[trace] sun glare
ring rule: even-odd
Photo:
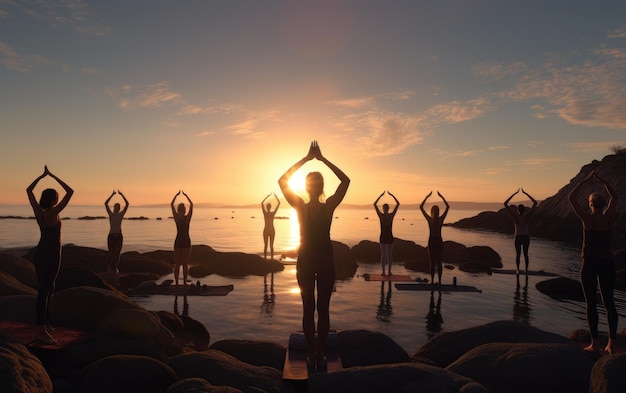
[[[290,179],[288,183],[289,187],[297,194],[304,197],[306,190],[305,182],[306,176],[303,172],[298,171],[293,174]]]

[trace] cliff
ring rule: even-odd
[[[555,195],[544,200],[539,204],[529,227],[531,236],[569,243],[575,246],[580,246],[582,237],[582,228],[581,223],[574,213],[568,201],[568,196],[575,184],[590,172],[594,170],[611,185],[617,196],[617,214],[613,234],[613,247],[617,254],[622,254],[626,246],[626,176],[626,153],[607,155],[600,161],[596,160],[582,167],[579,173],[571,179],[569,183],[560,189]],[[496,212],[483,212],[476,216],[464,219],[448,225],[453,227],[471,229],[480,229],[513,234],[513,223],[503,207]],[[603,191],[600,182],[587,182],[580,191],[581,199],[578,203],[585,204],[590,193],[596,191]]]

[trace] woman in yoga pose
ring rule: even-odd
[[[519,274],[521,252],[523,251],[525,262],[525,271],[528,275],[529,259],[528,253],[530,241],[528,226],[530,218],[536,210],[537,204],[536,200],[522,188],[520,188],[503,202],[507,212],[511,217],[515,227],[515,239],[516,261],[516,273]],[[509,202],[520,190],[524,194],[531,200],[533,204],[529,212],[523,204],[517,205],[516,209],[511,209]]]
[[[270,253],[271,259],[274,259],[274,242],[275,236],[274,219],[277,211],[280,205],[280,200],[273,194],[268,194],[261,203],[261,207],[263,212],[264,218],[263,241],[264,239],[264,258],[267,259],[267,255],[268,243],[270,248]],[[277,204],[274,210],[272,210],[272,206],[269,202],[265,205],[265,201],[273,195],[277,202]]]
[[[393,260],[393,237],[392,228],[393,220],[400,204],[397,198],[391,193],[387,191],[387,193],[395,200],[395,206],[392,212],[389,212],[389,204],[383,204],[383,211],[381,212],[378,206],[379,201],[386,192],[381,193],[380,195],[373,204],[379,218],[380,224],[380,235],[379,240],[381,252],[381,261],[382,275],[385,275],[385,266],[388,266],[388,276],[392,275],[391,271]]]
[[[109,270],[115,274],[119,273],[119,269],[120,255],[123,243],[123,237],[121,229],[122,220],[130,204],[122,192],[118,190],[117,193],[121,196],[125,203],[123,210],[119,203],[115,203],[112,211],[109,205],[110,201],[116,193],[114,189],[112,193],[107,199],[104,204],[109,217],[110,225],[110,229],[107,240],[109,255]]]
[[[330,238],[330,229],[334,211],[346,194],[350,181],[347,175],[322,155],[321,151],[317,142],[313,141],[306,156],[294,164],[281,176],[278,182],[287,201],[297,211],[300,227],[301,238],[297,266],[297,280],[300,288],[303,305],[303,318],[302,323],[308,349],[307,364],[311,367],[322,369],[326,366],[326,358],[325,354],[328,335],[330,327],[329,306],[335,279],[335,271],[332,244]],[[309,198],[307,203],[291,189],[288,183],[293,174],[307,162],[314,159],[320,160],[339,178],[340,183],[333,195],[327,198],[325,203],[320,200],[323,195],[324,180],[320,172],[311,172],[306,177],[306,188]],[[315,338],[315,316],[316,304],[318,316],[317,330],[318,336],[317,345]],[[314,294],[317,287],[317,300]]]
[[[46,344],[53,344],[57,342],[47,329],[46,324],[48,320],[48,306],[54,291],[55,283],[61,264],[61,221],[59,215],[62,210],[66,207],[74,192],[68,185],[48,170],[45,165],[43,174],[36,178],[26,189],[30,204],[33,209],[40,231],[40,239],[35,252],[33,261],[36,269],[37,280],[39,285],[36,302],[36,322],[38,326],[37,340]],[[51,176],[64,190],[65,194],[59,203],[59,193],[54,189],[50,188],[43,190],[39,202],[36,199],[33,192],[38,183],[47,176]]]
[[[183,270],[183,286],[187,286],[188,264],[191,252],[191,242],[189,232],[190,221],[193,213],[193,203],[187,195],[181,189],[174,197],[171,202],[171,208],[177,229],[177,234],[174,245],[174,271],[175,285],[178,286],[179,271],[182,265]],[[174,206],[175,200],[181,193],[185,196],[189,204],[189,209],[187,213],[184,202],[179,203],[176,209]]]
[[[428,250],[430,262],[431,283],[434,283],[434,279],[435,267],[438,271],[438,282],[441,286],[443,251],[444,246],[441,232],[443,224],[449,210],[449,204],[439,191],[437,193],[444,203],[446,207],[442,215],[437,205],[432,206],[430,215],[425,211],[424,206],[428,198],[432,195],[432,190],[424,199],[420,205],[420,209],[427,221],[429,226],[429,231]]]
[[[608,342],[605,349],[609,354],[613,354],[615,349],[614,345],[617,333],[618,317],[614,300],[614,293],[616,273],[611,251],[612,227],[615,218],[617,202],[617,197],[610,185],[593,171],[576,184],[570,193],[568,199],[574,211],[581,221],[583,232],[582,253],[582,264],[580,270],[581,282],[586,301],[586,314],[592,342],[584,350],[598,352],[598,317],[596,292],[599,285],[602,300],[606,310],[609,332]],[[593,192],[588,197],[588,210],[581,206],[579,199],[580,186],[592,180],[600,182],[609,197],[607,201],[604,194],[600,192]]]

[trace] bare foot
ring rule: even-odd
[[[36,337],[37,341],[38,341],[44,344],[55,344],[59,342],[46,331],[48,330],[43,329],[38,332],[38,333]]]
[[[584,348],[584,351],[595,353],[599,352],[597,346],[593,343]]]

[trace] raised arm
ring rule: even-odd
[[[448,213],[450,207],[448,202],[447,201],[439,191],[437,193],[440,198],[441,198],[445,205],[445,209],[443,213],[443,214],[440,215],[442,223],[444,221]]]
[[[609,200],[607,201],[607,205],[604,210],[603,214],[611,216],[615,215],[617,203],[617,195],[613,189],[605,180],[600,178],[596,173],[595,178],[603,184],[609,196]]]
[[[277,197],[275,193],[273,193],[273,195],[277,202],[275,209],[274,208],[274,212],[275,214],[278,210],[280,206],[281,202],[279,198]]]
[[[117,191],[113,190],[111,195],[105,200],[104,205],[108,215],[110,215],[114,212],[110,209],[109,202],[110,204],[110,201],[116,193],[116,192]]]
[[[59,203],[52,208],[52,211],[58,214],[66,207],[74,192],[74,190],[70,187],[63,181],[55,175],[48,170],[46,165],[45,169],[48,175],[57,181],[65,191],[65,195],[64,196]]]
[[[350,183],[350,179],[344,172],[322,155],[321,151],[316,141],[314,147],[315,145],[314,153],[316,158],[325,164],[339,179],[340,183],[335,192],[332,196],[327,199],[327,204],[334,210],[344,198],[347,191]]]
[[[296,171],[301,168],[304,164],[314,158],[314,142],[312,142],[310,146],[309,151],[307,155],[294,164],[279,178],[278,183],[280,187],[282,192],[289,204],[294,207],[301,205],[303,202],[302,198],[297,195],[289,186],[288,182]]]
[[[261,205],[262,211],[266,213],[270,211],[266,210],[265,203],[265,201],[272,195],[270,194],[269,194],[262,200]]]
[[[176,217],[178,216],[176,209],[174,205],[176,199],[181,192],[179,189],[179,192],[175,194],[171,202],[171,208],[173,216]]]
[[[26,191],[28,196],[29,202],[36,216],[39,212],[41,212],[41,209],[38,203],[34,194],[34,189],[37,185],[41,179],[42,179],[46,176],[48,172],[47,167],[45,167],[45,169],[43,173],[33,180],[33,182],[27,187]]]
[[[381,215],[382,213],[379,208],[378,205],[378,203],[382,197],[385,193],[385,191],[383,191],[374,202],[373,205],[378,215]]]
[[[121,211],[122,217],[126,213],[129,206],[129,203],[127,199],[123,193],[119,190],[118,189],[117,193],[121,196],[124,201],[125,205],[123,209]]]
[[[504,201],[504,205],[507,212],[513,219],[515,219],[517,218],[513,213],[510,208],[509,203],[512,198],[518,193],[520,192],[520,189],[517,190],[517,191],[512,194]]]
[[[430,216],[429,216],[424,208],[426,202],[428,198],[432,195],[432,191],[430,192],[429,192],[421,203],[419,207],[425,218],[426,218],[429,220],[430,220]]]
[[[529,216],[534,213],[538,204],[536,200],[528,193],[522,188],[521,191],[524,194],[532,201],[532,205],[531,210],[525,215],[528,216]]]
[[[395,197],[396,196],[388,191],[386,192],[393,198],[395,202],[395,206],[391,214],[394,215],[395,215],[400,205],[400,204],[399,200]]]
[[[182,192],[182,193],[186,198],[189,204],[189,207],[187,217],[191,218],[191,217],[193,213],[193,203],[189,197],[185,192]]]
[[[574,211],[577,216],[583,221],[586,215],[586,211],[582,208],[578,201],[579,194],[581,186],[588,181],[593,177],[595,172],[591,171],[588,175],[579,181],[573,188],[568,196],[568,200]]]

